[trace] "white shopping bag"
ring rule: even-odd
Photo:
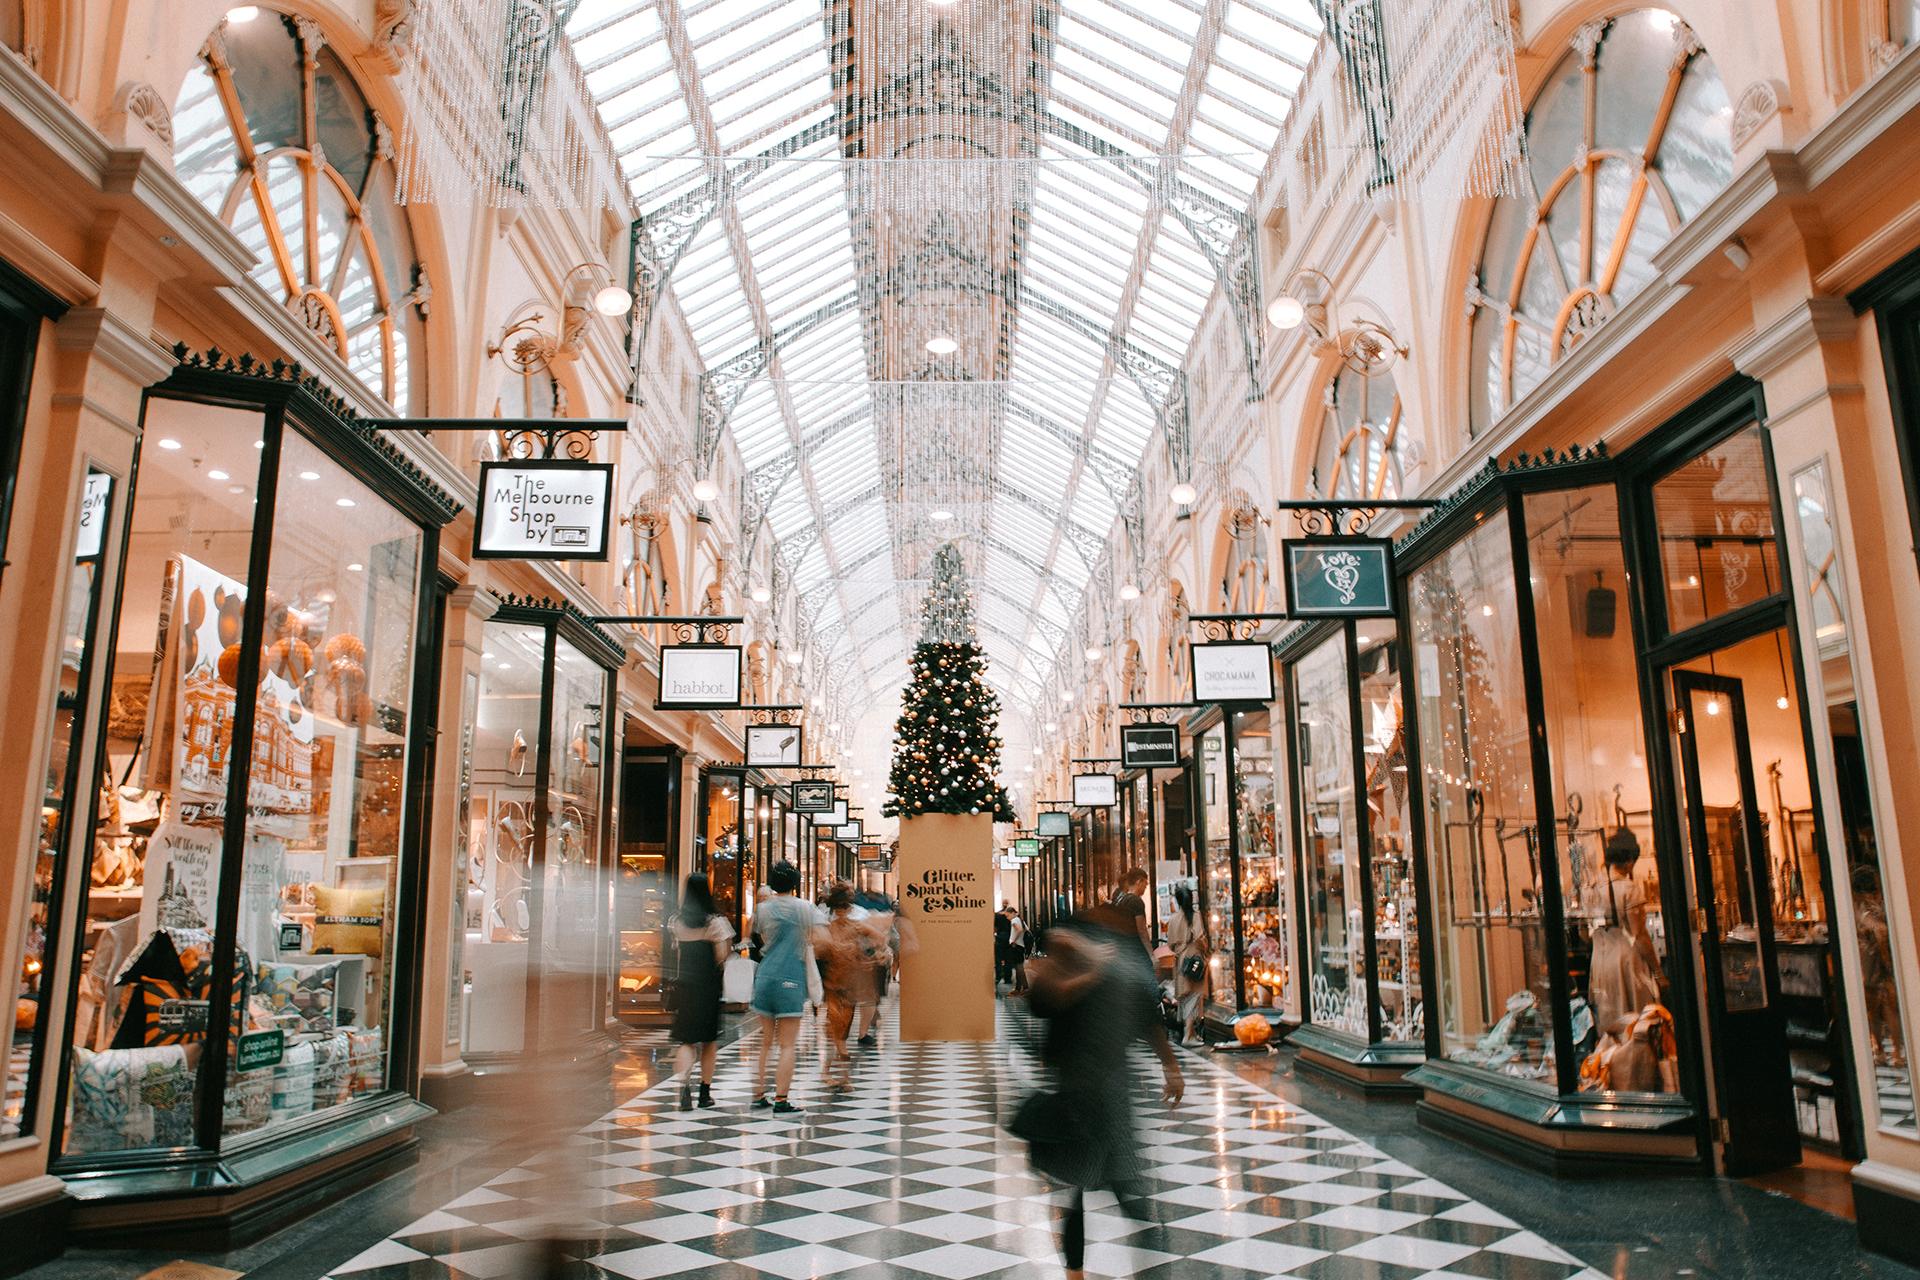
[[[745,1005],[751,1002],[755,974],[757,966],[753,960],[744,954],[735,954],[725,964],[722,977],[722,1002],[731,1005]]]

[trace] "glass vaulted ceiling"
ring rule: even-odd
[[[943,535],[965,541],[992,678],[1021,710],[1038,711],[1092,570],[1156,425],[1156,405],[1115,366],[1116,343],[1170,367],[1181,365],[1218,270],[1165,193],[1243,215],[1321,27],[1309,0],[580,0],[567,25],[643,219],[681,220],[669,285],[710,371],[768,341],[772,351],[725,421],[748,471],[778,481],[764,514],[813,627],[865,696],[898,687],[917,628],[914,579]],[[904,311],[879,309],[877,283],[934,240],[1004,282],[980,330],[955,334],[992,351],[961,376],[985,382],[961,480],[983,499],[950,527],[921,529],[927,510],[902,501],[912,425],[886,384],[939,375],[901,365],[892,337],[919,353],[921,333],[875,336],[875,328],[910,329]],[[1016,158],[1005,228],[968,231],[979,210],[902,210],[903,236],[853,160],[925,155]],[[953,117],[941,117],[939,148],[894,121],[880,124],[874,103],[942,52],[992,77],[1006,101],[954,133]]]

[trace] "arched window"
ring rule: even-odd
[[[1270,580],[1263,522],[1259,509],[1244,492],[1237,491],[1222,518],[1222,535],[1224,542],[1219,599],[1229,610],[1256,614],[1265,610]]]
[[[363,383],[404,414],[416,398],[411,362],[426,295],[405,216],[394,202],[391,136],[311,21],[262,12],[248,22],[225,21],[209,39],[174,108],[176,173],[195,195],[230,226],[257,257],[253,277],[296,312],[315,335],[338,353]]]
[[[1544,379],[1550,368],[1616,312],[1653,277],[1652,256],[1729,181],[1732,174],[1731,106],[1719,75],[1691,29],[1667,9],[1642,9],[1581,27],[1527,116],[1526,191],[1496,202],[1476,279],[1467,289],[1472,318],[1470,428],[1480,431]]]
[[[1330,499],[1394,499],[1400,497],[1403,480],[1406,443],[1403,431],[1403,405],[1391,372],[1364,373],[1343,364],[1326,389],[1324,419],[1312,474],[1315,494]]]

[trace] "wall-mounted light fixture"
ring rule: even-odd
[[[609,318],[626,314],[632,307],[632,295],[618,283],[609,267],[598,263],[581,263],[569,270],[560,283],[560,303],[556,309],[561,318],[558,333],[545,329],[546,309],[532,311],[506,329],[498,342],[488,346],[488,356],[502,356],[513,371],[524,374],[547,369],[557,360],[576,358],[584,342],[590,311]],[[574,281],[584,273],[593,292],[577,298]],[[592,283],[603,276],[607,282],[594,289]]]
[[[1322,350],[1335,349],[1350,370],[1369,377],[1385,372],[1408,351],[1384,325],[1365,317],[1343,326],[1338,315],[1332,280],[1321,270],[1301,266],[1288,277],[1282,292],[1269,303],[1266,316],[1277,329],[1292,330],[1304,323],[1309,327],[1315,347]]]

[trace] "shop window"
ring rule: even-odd
[[[1312,477],[1315,491],[1330,499],[1394,499],[1399,498],[1404,477],[1406,442],[1403,432],[1403,405],[1391,372],[1363,373],[1342,364],[1338,376],[1327,385],[1325,416]]]
[[[703,831],[705,846],[705,863],[718,914],[728,919],[743,936],[742,921],[741,871],[745,853],[742,825],[744,782],[738,775],[714,773],[704,776],[703,809]]]
[[[1298,758],[1301,775],[1301,836],[1306,884],[1309,1005],[1313,1022],[1361,1037],[1368,1037],[1360,883],[1361,840],[1354,777],[1346,633],[1341,628],[1292,666]]]
[[[265,422],[259,411],[152,395],[144,412],[143,443],[124,556],[81,937],[80,986],[66,1089],[65,1152],[88,1156],[134,1148],[224,1145],[224,1139],[293,1127],[388,1086],[393,1027],[405,1008],[395,985],[414,675],[421,579],[429,534],[302,432]],[[202,1078],[203,1049],[224,1020],[225,1076]],[[218,1132],[196,1124],[196,1096],[218,1090]],[[272,537],[256,552],[256,522],[271,521]],[[234,913],[232,934],[222,928],[219,903]]]
[[[1545,916],[1539,884],[1539,850],[1513,559],[1507,515],[1502,511],[1411,576],[1410,611],[1430,851],[1437,1011],[1442,1056],[1526,1082],[1552,1086],[1555,1074]]]
[[[1245,1002],[1249,1007],[1277,1008],[1292,999],[1289,973],[1293,951],[1290,934],[1291,892],[1276,836],[1277,796],[1271,710],[1263,708],[1233,714],[1233,788],[1238,836],[1236,855],[1239,861],[1240,919],[1239,951]]]
[[[1266,609],[1271,581],[1265,537],[1265,522],[1255,504],[1241,493],[1223,517],[1221,532],[1225,543],[1219,595],[1227,610],[1258,614]]]
[[[1212,944],[1208,978],[1208,1004],[1229,1017],[1238,1009],[1236,899],[1232,861],[1232,835],[1225,727],[1216,726],[1196,738],[1200,766],[1196,779],[1201,791],[1204,848],[1199,869],[1207,932]]]
[[[1775,595],[1783,589],[1773,517],[1772,487],[1762,430],[1756,425],[1740,431],[1681,466],[1654,485],[1653,502],[1664,581],[1667,631],[1678,632]]]
[[[1662,900],[1636,658],[1627,606],[1625,556],[1615,488],[1603,485],[1529,495],[1522,504],[1529,532],[1528,562],[1550,768],[1555,850],[1568,954],[1571,1038],[1577,1070],[1601,1052],[1579,1076],[1581,1089],[1618,1091],[1630,1073],[1602,1069],[1650,1017],[1666,1029],[1640,1042],[1661,1049],[1630,1083],[1633,1092],[1678,1092],[1678,1054],[1667,1052],[1673,1015],[1664,1005],[1676,977]]]
[[[1609,319],[1654,277],[1653,256],[1732,177],[1731,104],[1717,71],[1690,28],[1669,10],[1648,7],[1581,27],[1528,113],[1523,191],[1496,201],[1473,288],[1469,428],[1481,432],[1542,381],[1550,369]]]
[[[16,1009],[5,1076],[4,1104],[0,1106],[0,1139],[18,1136],[27,1129],[44,1081],[45,1029],[54,996],[51,938],[59,926],[55,907],[64,878],[62,852],[70,846],[76,812],[84,814],[89,781],[83,774],[80,748],[93,688],[94,652],[91,644],[102,592],[101,572],[114,493],[113,476],[90,469],[80,498],[74,556],[57,616],[61,624],[53,725],[50,735],[35,856],[26,907]],[[127,858],[107,858],[93,872],[113,883],[126,883],[135,873]],[[110,777],[100,780],[101,802],[111,810],[117,796]]]
[[[602,763],[602,713],[608,702],[607,670],[561,636],[555,636],[552,651],[549,750],[541,904],[542,1032],[576,1036],[596,1027],[595,994],[603,968],[596,948],[602,936],[600,915],[609,878],[602,867],[601,815],[605,807]]]
[[[1874,809],[1871,770],[1851,650],[1851,623],[1825,461],[1804,467],[1792,477],[1792,494],[1801,543],[1803,594],[1809,613],[1801,634],[1812,633],[1815,652],[1808,657],[1817,676],[1812,685],[1824,694],[1826,727],[1831,741],[1839,810],[1836,823],[1845,866],[1834,867],[1834,878],[1853,902],[1853,930],[1865,1007],[1864,1035],[1871,1077],[1866,1122],[1910,1134],[1916,1131],[1913,1079],[1903,1015],[1899,956],[1905,948],[1887,906],[1886,879]],[[1785,895],[1795,897],[1791,881]]]
[[[405,215],[395,201],[392,136],[359,91],[349,71],[311,22],[263,13],[257,21],[218,27],[189,74],[173,109],[176,173],[199,200],[230,226],[256,257],[253,279],[296,313],[318,341],[335,351],[363,383],[405,416],[418,401],[414,369],[426,296]]]

